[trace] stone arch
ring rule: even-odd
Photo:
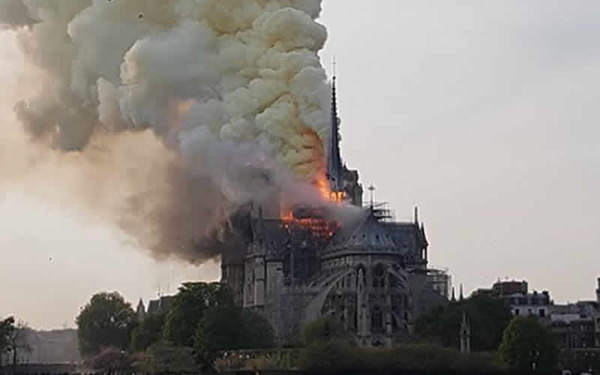
[[[338,272],[334,275],[316,286],[316,288],[321,291],[307,304],[303,320],[303,324],[307,324],[316,319],[319,318],[322,309],[326,299],[331,292],[336,286],[339,281],[343,278],[354,273],[356,271],[353,269],[349,269]]]
[[[388,267],[387,272],[391,275],[395,277],[396,285],[398,287],[401,289],[406,290],[408,289],[408,276],[405,271],[400,270],[396,270],[392,267]]]

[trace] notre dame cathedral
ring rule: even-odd
[[[222,256],[222,280],[233,292],[235,304],[260,312],[271,322],[279,344],[293,343],[304,325],[320,317],[327,317],[339,321],[361,346],[388,346],[410,333],[419,314],[448,301],[449,276],[440,271],[428,269],[428,245],[423,224],[419,222],[416,208],[413,222],[395,222],[389,211],[373,203],[363,204],[363,191],[357,171],[347,169],[341,159],[339,145],[339,120],[337,116],[335,82],[333,78],[330,134],[327,146],[327,181],[331,192],[355,207],[354,212],[341,220],[332,216],[325,207],[294,207],[287,217],[270,217],[260,208],[252,208],[243,252]]]

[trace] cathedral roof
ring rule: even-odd
[[[332,239],[326,251],[333,252],[343,250],[349,250],[392,251],[397,247],[388,228],[374,215],[374,211],[370,208],[361,212],[361,215],[354,220],[343,224],[341,229]]]
[[[367,208],[357,217],[353,220],[342,224],[342,229],[334,236],[325,250],[325,254],[353,252],[371,252],[403,254],[418,254],[421,249],[428,246],[423,227],[415,222],[402,223],[382,221],[372,208]]]

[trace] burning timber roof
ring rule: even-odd
[[[392,253],[404,256],[408,255],[407,260],[411,258],[410,254],[417,253],[428,245],[425,237],[424,228],[415,222],[402,223],[382,221],[371,208],[364,210],[352,219],[343,222],[331,237],[326,238],[315,235],[314,230],[279,219],[266,219],[262,218],[254,220],[254,240],[273,257],[280,258],[291,249],[311,249],[318,252],[327,257],[342,253]]]
[[[327,245],[328,239],[317,236],[308,228],[278,219],[262,219],[262,223],[258,224],[261,220],[259,219],[255,225],[255,241],[258,241],[271,256],[279,257],[284,255],[285,252],[292,248],[299,249],[312,249],[316,251],[322,249]]]

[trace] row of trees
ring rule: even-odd
[[[304,329],[305,348],[301,351],[300,366],[307,369],[326,371],[378,371],[382,370],[391,371],[413,370],[418,371],[443,371],[493,373],[508,371],[519,373],[526,373],[533,370],[545,373],[555,370],[557,359],[557,350],[550,330],[535,317],[513,317],[508,306],[503,300],[483,295],[478,295],[464,300],[451,302],[424,315],[417,321],[415,336],[410,342],[396,343],[392,348],[368,349],[356,347],[338,322],[325,319],[316,320]],[[468,316],[471,328],[471,346],[474,353],[465,355],[458,352],[459,342],[459,333],[463,312]]]
[[[539,370],[552,370],[556,365],[558,352],[552,335],[549,329],[538,321],[536,317],[521,317],[513,318],[509,307],[504,300],[484,295],[476,295],[466,299],[452,302],[446,306],[439,307],[418,319],[416,326],[416,333],[420,338],[429,342],[434,342],[446,347],[458,347],[459,341],[459,330],[463,312],[468,316],[471,330],[471,348],[475,351],[495,352],[497,359],[510,368],[523,371],[531,370],[533,366]]]
[[[77,317],[78,330],[82,354],[90,359],[88,363],[97,368],[106,368],[107,364],[120,367],[134,365],[146,372],[187,371],[199,364],[213,364],[217,351],[224,350],[270,348],[274,345],[273,330],[267,321],[257,313],[235,307],[228,290],[218,283],[188,283],[182,284],[167,313],[149,315],[139,323],[131,306],[117,293],[100,293],[94,296]],[[394,349],[369,351],[352,346],[352,338],[345,333],[340,325],[327,319],[318,320],[305,329],[303,339],[305,347],[302,351],[303,367],[310,368],[316,364],[328,364],[333,368],[341,366],[357,366],[356,361],[400,368],[416,363],[413,358],[434,358],[436,366],[459,369],[465,366],[505,366],[512,369],[529,370],[534,366],[540,370],[551,370],[556,364],[557,352],[549,330],[534,318],[513,318],[507,305],[502,300],[483,295],[478,295],[440,307],[421,317],[416,324],[416,344],[401,344]],[[482,354],[462,357],[454,350],[458,345],[458,334],[463,312],[468,316],[471,328],[471,348]]]
[[[131,363],[137,362],[143,370],[160,372],[162,366],[200,363],[211,363],[217,351],[227,349],[251,349],[272,347],[274,343],[273,330],[267,321],[257,313],[235,307],[229,291],[220,283],[200,283],[186,283],[181,286],[168,311],[162,314],[150,314],[142,321],[138,323],[134,309],[117,293],[99,293],[93,296],[76,319],[81,351],[92,367],[102,367],[109,363],[122,365],[124,353],[139,353],[129,358]]]

